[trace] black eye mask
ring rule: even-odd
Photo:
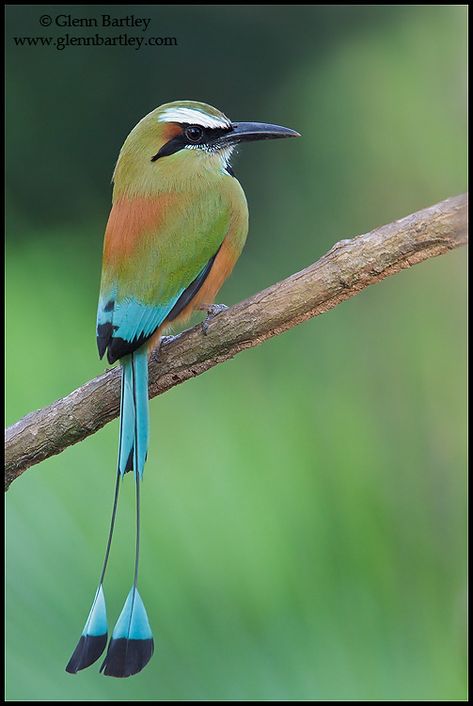
[[[205,149],[210,147],[223,136],[229,134],[232,130],[231,126],[223,128],[206,128],[199,125],[183,124],[183,132],[170,140],[162,146],[160,150],[151,159],[152,163],[162,157],[168,156],[173,154],[188,146]],[[201,130],[200,138],[196,133],[192,140],[190,134],[193,131],[188,128]],[[187,130],[189,132],[189,136],[185,134]]]

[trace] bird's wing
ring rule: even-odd
[[[106,228],[101,288],[97,319],[97,340],[100,357],[108,350],[107,356],[110,363],[140,347],[173,311],[175,315],[186,306],[201,286],[228,231],[232,220],[232,204],[221,200],[221,196],[209,192],[204,197],[201,193],[198,203],[187,202],[185,208],[178,208],[179,201],[168,194],[147,199],[122,200],[114,204]]]

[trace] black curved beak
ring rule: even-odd
[[[301,137],[299,133],[291,129],[285,127],[272,124],[253,122],[236,122],[232,124],[232,129],[226,134],[218,138],[217,142],[218,146],[228,146],[237,144],[241,142],[249,141],[284,138],[289,137]]]

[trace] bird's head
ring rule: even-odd
[[[165,104],[152,111],[135,126],[126,139],[119,156],[113,177],[116,193],[134,195],[150,194],[158,190],[175,187],[184,181],[214,174],[229,173],[229,160],[235,147],[240,142],[301,136],[296,131],[276,125],[256,122],[232,122],[222,112],[205,103],[184,100]]]

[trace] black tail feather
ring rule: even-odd
[[[87,635],[81,635],[80,639],[66,667],[66,672],[73,674],[92,665],[102,655],[107,643],[107,632],[102,635],[97,636]]]
[[[152,638],[148,639],[142,639],[112,638],[108,650],[106,657],[99,671],[105,675],[120,678],[125,678],[138,673],[145,667],[153,655],[154,649],[154,642]]]

